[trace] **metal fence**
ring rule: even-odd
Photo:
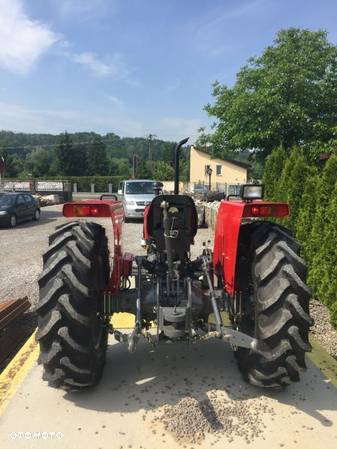
[[[211,183],[210,187],[208,183],[186,183],[185,189],[189,192],[194,193],[208,192],[210,190],[213,192],[218,192],[225,193],[225,195],[239,195],[242,184],[217,183]],[[208,188],[211,187],[211,189]]]
[[[72,192],[76,193],[83,190],[79,188],[78,183],[74,182],[59,180],[53,180],[47,181],[27,180],[23,181],[17,180],[2,180],[0,183],[0,192],[7,191],[23,191],[41,194],[61,194],[64,198],[66,200],[71,197]],[[179,184],[179,188],[180,192],[195,193],[205,193],[209,191],[209,184],[201,182],[197,183],[191,182],[181,182]],[[242,184],[212,183],[210,187],[212,192],[220,192],[226,195],[238,195]],[[163,184],[164,191],[169,192],[174,192],[174,181],[164,181]],[[102,189],[98,189],[95,183],[89,184],[90,188],[87,192],[91,191],[92,193],[103,190]],[[113,184],[109,184],[107,183],[105,191],[114,192]]]
[[[67,181],[47,181],[25,180],[26,181],[12,180],[8,181],[3,179],[0,183],[0,192],[30,192],[30,193],[43,195],[58,194],[63,201],[67,201],[71,200],[72,196],[72,189],[71,182]]]

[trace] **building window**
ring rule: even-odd
[[[217,176],[221,176],[222,174],[222,165],[216,165],[216,174]]]

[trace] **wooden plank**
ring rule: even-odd
[[[20,298],[16,300],[8,300],[0,304],[0,330],[4,329],[8,324],[16,318],[23,314],[24,312],[30,308],[30,303],[27,297],[23,297],[25,298]]]

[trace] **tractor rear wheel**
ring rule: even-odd
[[[40,297],[36,310],[38,315],[38,328],[36,336],[40,346],[39,363],[43,364],[44,370],[43,377],[51,386],[74,390],[81,389],[95,385],[100,379],[104,365],[107,342],[107,324],[99,315],[102,293],[109,279],[109,255],[107,241],[104,228],[96,223],[74,221],[61,226],[49,237],[49,247],[43,256],[43,272],[39,279]]]
[[[305,353],[312,350],[308,339],[309,329],[313,322],[309,315],[309,300],[312,294],[305,283],[306,279],[306,267],[304,261],[299,255],[300,246],[287,229],[273,223],[267,222],[257,222],[252,224],[243,225],[240,237],[239,253],[237,273],[240,289],[244,291],[245,300],[251,303],[251,317],[244,320],[238,328],[243,331],[257,338],[258,344],[256,351],[240,348],[237,352],[239,367],[245,379],[255,386],[271,388],[278,388],[287,386],[292,382],[299,381],[299,373],[306,368],[305,359]]]

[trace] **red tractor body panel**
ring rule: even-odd
[[[216,274],[222,277],[225,291],[231,296],[235,294],[235,273],[239,236],[242,219],[272,217],[283,217],[289,215],[289,206],[285,203],[279,203],[258,200],[250,202],[236,201],[222,201],[219,207],[215,231],[213,255],[213,263]],[[84,201],[65,203],[63,207],[63,216],[68,217],[76,217],[105,218],[110,217],[112,221],[114,250],[113,259],[113,267],[107,291],[114,293],[118,292],[122,278],[130,275],[132,267],[133,255],[128,253],[123,254],[121,242],[122,232],[122,226],[124,219],[124,210],[121,202],[117,200],[88,200]],[[147,228],[148,215],[150,207],[145,208],[143,233],[145,241],[149,238]]]
[[[143,237],[146,242],[149,238],[149,236],[147,228],[147,224],[148,216],[150,208],[150,204],[148,204],[145,208],[144,212],[143,225]]]
[[[214,268],[217,275],[222,277],[225,291],[231,296],[234,296],[235,286],[235,274],[240,228],[242,219],[252,218],[275,217],[283,217],[289,215],[289,207],[287,203],[279,203],[256,200],[251,202],[237,201],[221,201],[218,212],[214,238],[213,261]]]
[[[132,267],[133,256],[128,253],[123,254],[122,249],[122,226],[124,219],[124,211],[122,203],[117,200],[107,200],[88,200],[76,202],[71,202],[63,204],[63,215],[66,217],[77,217],[82,218],[86,217],[95,218],[111,218],[112,222],[114,251],[113,256],[113,267],[110,280],[106,290],[116,294],[120,287],[121,279],[130,275]]]

